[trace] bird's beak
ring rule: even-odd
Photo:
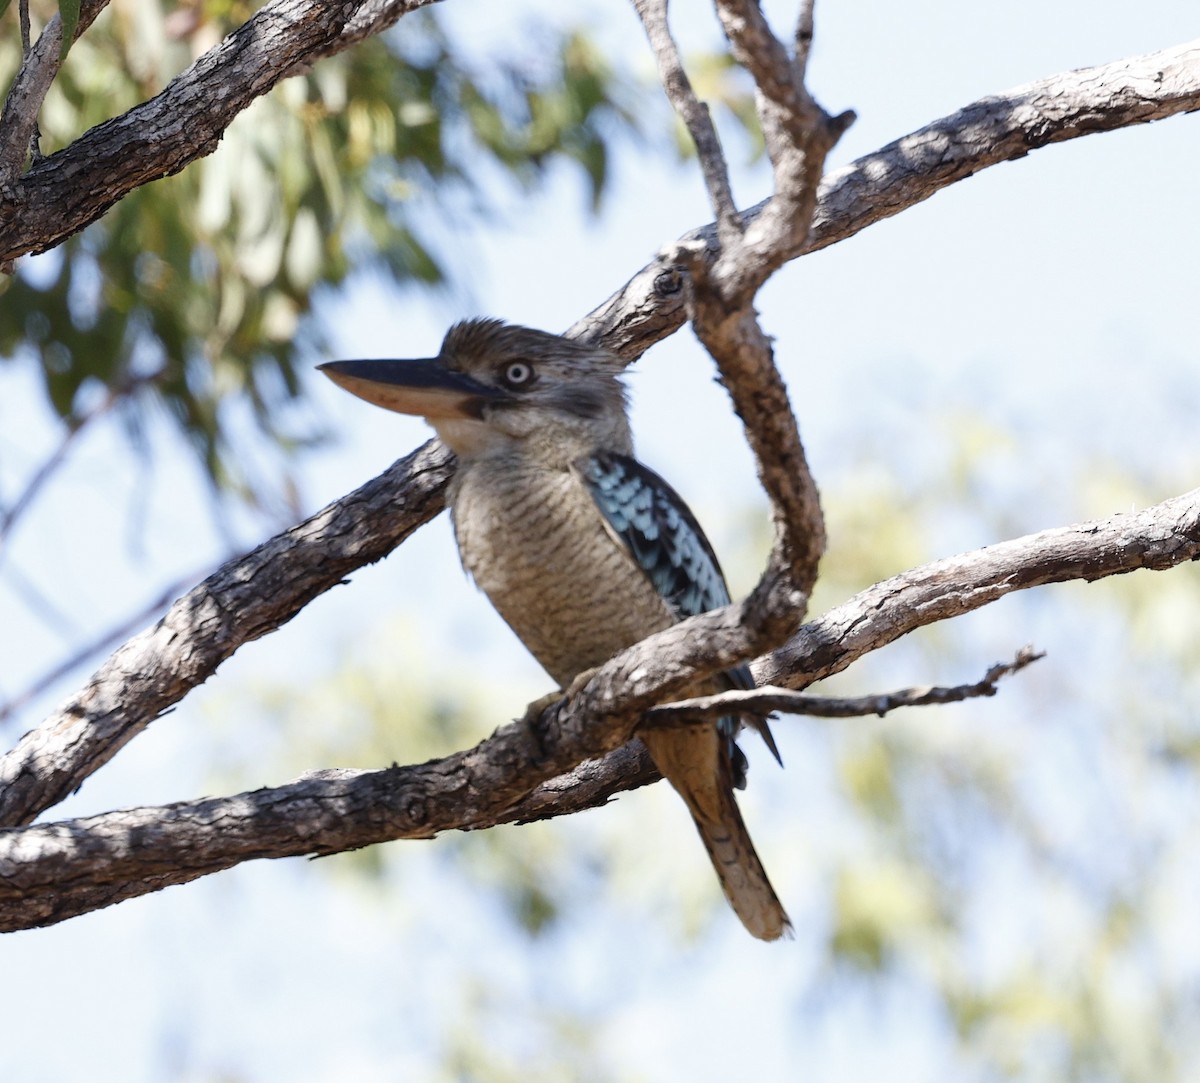
[[[504,392],[481,383],[462,373],[447,369],[435,359],[413,360],[352,360],[327,362],[317,366],[337,385],[368,402],[397,412],[437,419],[480,418],[483,405],[507,397]]]

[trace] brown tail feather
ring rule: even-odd
[[[763,940],[774,940],[791,933],[790,921],[768,878],[767,874],[755,850],[731,790],[724,790],[722,817],[718,820],[712,820],[699,814],[693,809],[693,818],[729,904],[752,935]]]
[[[757,855],[734,796],[723,739],[714,730],[709,733],[672,731],[646,732],[642,736],[658,768],[686,802],[730,906],[753,936],[765,940],[774,940],[791,932],[791,924]]]

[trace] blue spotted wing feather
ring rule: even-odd
[[[729,603],[730,598],[718,561],[705,535],[683,500],[663,478],[630,457],[600,452],[579,463],[581,475],[606,520],[679,620]]]
[[[631,457],[601,451],[577,464],[581,476],[606,521],[679,620],[730,603],[730,595],[716,555],[697,521],[681,497],[663,478]],[[730,688],[752,689],[755,681],[744,664],[724,674]],[[732,746],[732,767],[735,780],[744,785],[745,761],[740,751]],[[779,754],[765,721],[754,724],[778,761]],[[721,728],[732,736],[737,727],[736,719],[723,719]]]

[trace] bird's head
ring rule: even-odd
[[[449,329],[436,358],[413,360],[363,360],[327,362],[318,367],[337,384],[366,401],[402,413],[424,416],[453,451],[463,458],[555,447],[573,456],[598,448],[629,449],[629,434],[624,387],[619,378],[624,363],[607,351],[549,333],[485,319],[460,322]]]

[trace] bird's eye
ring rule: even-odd
[[[524,362],[516,361],[508,364],[501,372],[501,379],[506,386],[514,389],[526,386],[533,380],[534,370],[530,365]]]

